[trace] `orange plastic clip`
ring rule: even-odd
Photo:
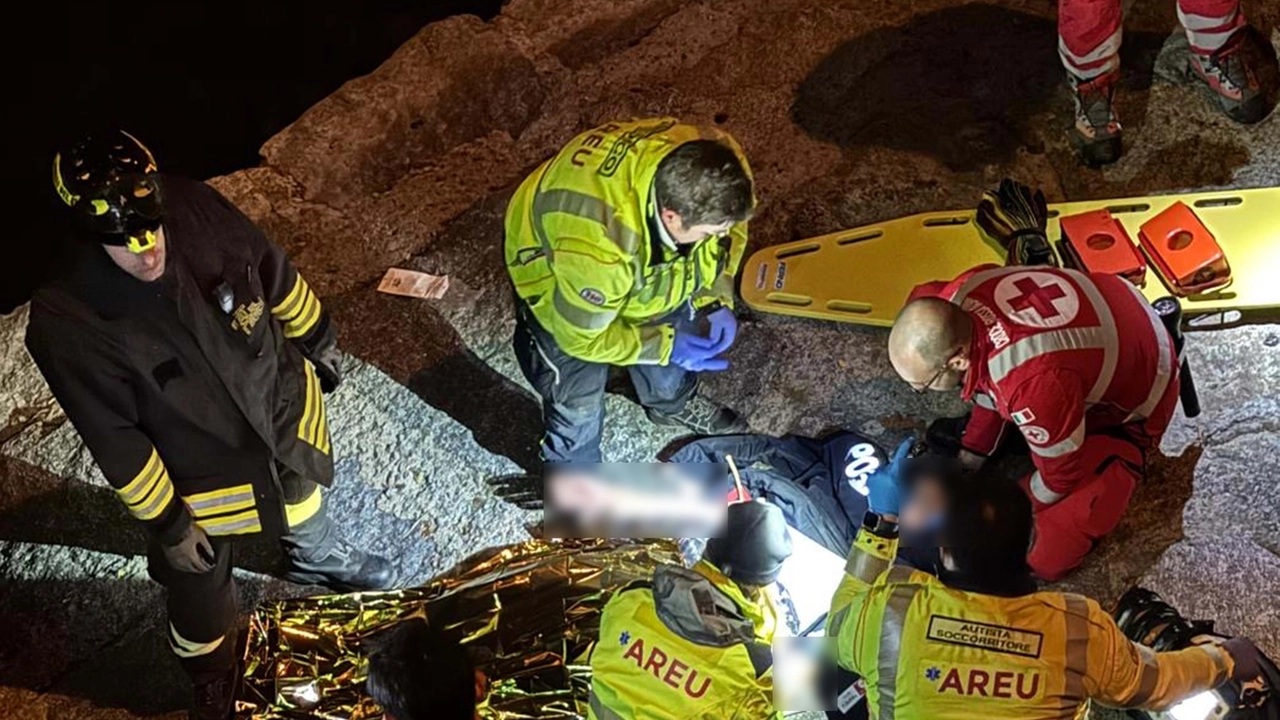
[[[1077,266],[1089,272],[1119,275],[1140,288],[1145,285],[1147,264],[1120,221],[1113,217],[1107,209],[1093,211],[1062,217],[1059,224],[1070,256]]]
[[[1230,268],[1224,253],[1216,239],[1190,207],[1179,201],[1141,225],[1139,235],[1141,245],[1174,294],[1182,296],[1198,294],[1230,282]]]

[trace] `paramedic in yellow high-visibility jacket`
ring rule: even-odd
[[[827,635],[833,639],[839,665],[864,677],[871,718],[909,720],[967,718],[1069,719],[1084,716],[1090,698],[1108,706],[1159,710],[1227,681],[1256,673],[1257,648],[1242,638],[1159,653],[1126,638],[1110,615],[1093,600],[1074,594],[1037,591],[1025,559],[1033,526],[1029,502],[1015,485],[996,482],[943,483],[950,491],[940,522],[937,576],[896,563],[899,477],[913,473],[903,445],[893,462],[868,481],[870,510],[850,552],[844,577],[833,599]]]
[[[544,421],[543,460],[549,462],[599,462],[604,410],[604,392],[610,365],[626,366],[649,418],[658,425],[683,426],[701,434],[743,432],[747,426],[734,411],[697,395],[697,372],[726,370],[729,362],[721,356],[735,340],[734,279],[747,242],[747,223],[754,206],[751,174],[740,148],[727,134],[664,118],[610,123],[580,135],[528,177],[512,196],[505,219],[505,261],[518,298],[514,348],[524,375],[543,398]]]

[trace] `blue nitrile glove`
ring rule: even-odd
[[[737,320],[732,310],[727,307],[722,307],[710,313],[707,317],[710,326],[709,337],[713,344],[714,354],[718,355],[728,350],[736,339],[737,329]]]
[[[719,352],[714,350],[714,345],[710,338],[700,336],[694,333],[677,330],[674,338],[672,351],[670,357],[670,363],[692,372],[713,371],[719,371],[727,369],[729,365],[727,360],[714,357]]]
[[[901,475],[908,454],[916,439],[912,436],[902,441],[895,451],[889,463],[874,472],[867,480],[868,496],[868,506],[872,512],[882,515],[898,515],[900,507]]]

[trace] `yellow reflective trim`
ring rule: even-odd
[[[61,157],[59,153],[55,155],[53,166],[53,180],[55,188],[60,198],[69,206],[74,207],[80,199],[80,196],[73,194],[66,188],[61,171]]]
[[[288,527],[294,528],[316,515],[322,506],[322,496],[320,486],[316,486],[313,492],[305,499],[298,503],[285,505]]]
[[[146,521],[152,520],[160,516],[169,505],[175,494],[174,487],[165,470],[161,475],[162,481],[161,489],[157,495],[150,503],[140,506],[130,506],[129,511],[139,519]]]
[[[313,411],[307,441],[314,446],[317,442],[321,420],[324,411],[322,395],[318,379],[312,366],[308,364],[307,367],[309,383],[309,392],[313,399]]]
[[[286,323],[285,334],[286,338],[294,338],[304,335],[311,330],[317,322],[320,316],[321,304],[314,294],[308,290],[308,298],[304,311],[297,320]]]
[[[309,364],[306,364],[304,370],[304,379],[305,383],[304,398],[304,406],[302,416],[299,422],[297,436],[300,440],[308,441],[307,427],[314,410],[314,402],[312,396],[312,388],[311,375],[313,372]]]
[[[257,510],[251,509],[240,513],[212,518],[196,519],[195,521],[207,534],[216,536],[246,534],[260,532],[262,528]]]
[[[130,482],[123,487],[116,490],[126,504],[132,505],[142,501],[149,495],[163,467],[156,450],[153,446],[151,454],[141,470]]]
[[[307,288],[305,281],[300,273],[296,274],[295,282],[291,290],[280,303],[272,307],[272,314],[280,318],[290,315],[295,308],[293,307],[304,293]]]
[[[319,426],[317,432],[317,438],[316,447],[323,453],[327,455],[330,449],[330,438],[327,426],[327,409],[322,395],[318,390],[319,406]],[[317,378],[317,388],[319,384]]]
[[[184,500],[195,517],[203,517],[212,515],[223,514],[253,507],[255,504],[254,489],[251,483],[211,491],[184,496]]]
[[[180,657],[185,658],[197,657],[209,654],[218,648],[226,637],[220,637],[212,641],[204,643],[183,638],[170,621],[170,646],[172,651]]]

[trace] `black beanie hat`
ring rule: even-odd
[[[766,586],[775,581],[783,563],[792,553],[791,540],[783,514],[779,508],[759,500],[732,504],[727,507],[727,519],[724,535],[708,540],[704,557],[736,583]]]

